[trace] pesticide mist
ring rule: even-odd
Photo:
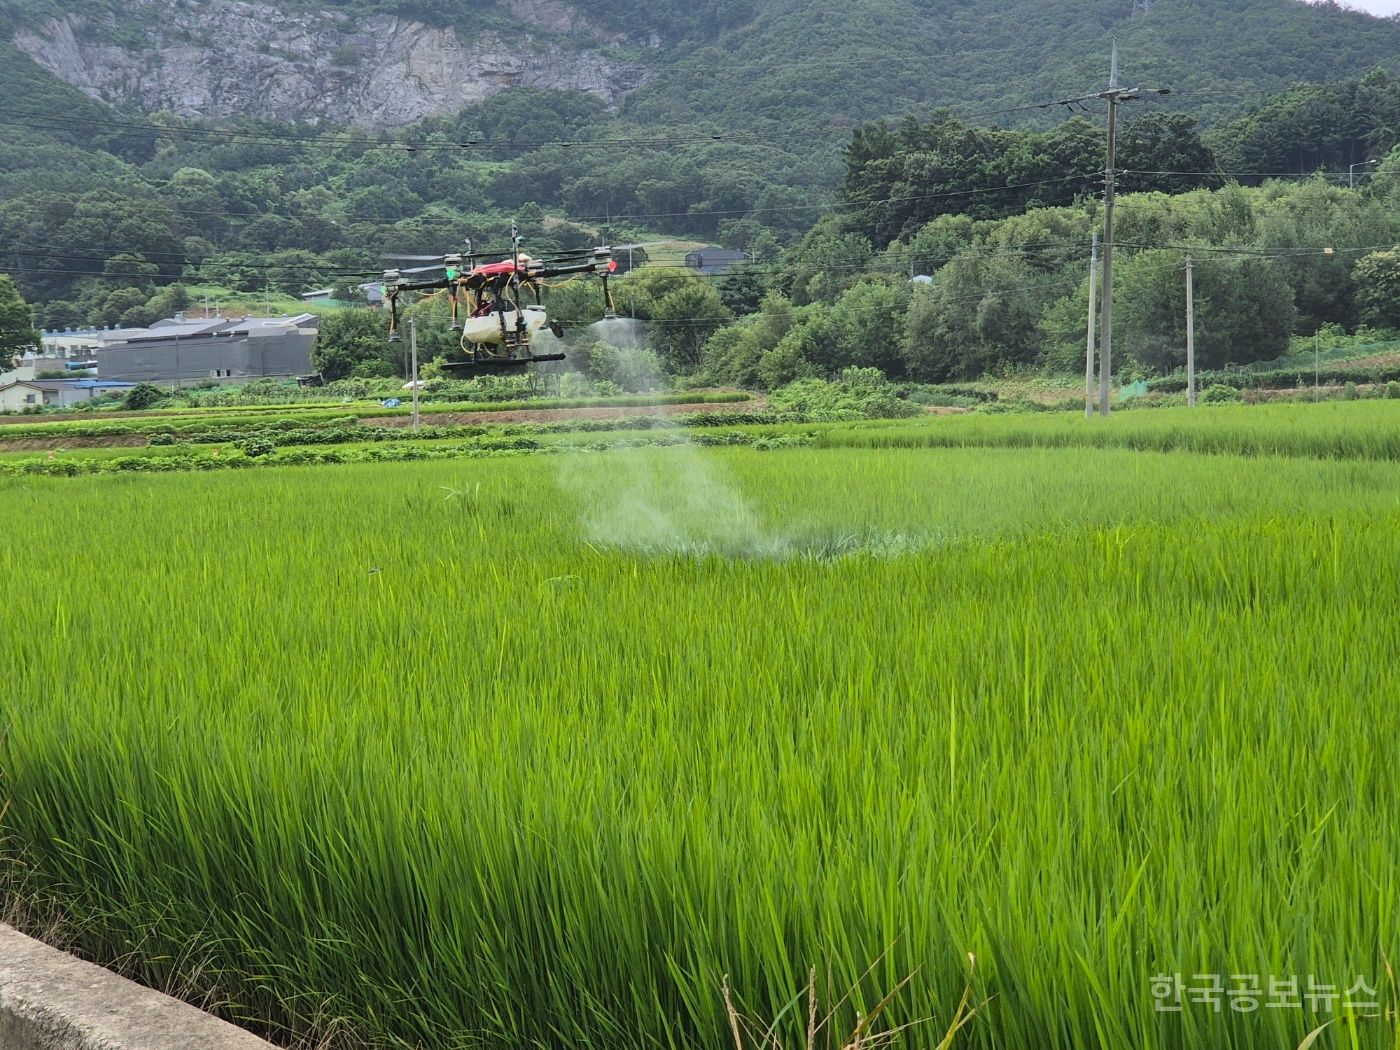
[[[589,325],[585,330],[590,340],[603,343],[621,350],[639,350],[647,347],[647,334],[644,322],[631,318],[609,317]]]
[[[573,497],[581,530],[589,543],[653,556],[676,555],[712,556],[747,560],[832,559],[851,557],[903,557],[947,542],[941,531],[894,531],[820,521],[808,514],[765,515],[743,489],[722,458],[688,439],[686,430],[677,428],[664,448],[621,447],[585,456],[562,456],[554,459],[561,489]],[[608,319],[592,326],[590,332],[607,330],[607,344],[625,351],[646,347],[644,327],[629,319]],[[641,389],[665,389],[663,376],[641,376]],[[677,409],[657,408],[658,414],[674,414]]]
[[[620,449],[600,454],[557,458],[561,486],[576,496],[580,523],[590,543],[651,554],[693,553],[749,558],[781,557],[791,549],[788,540],[770,529],[733,482],[701,448],[685,443],[661,449]]]

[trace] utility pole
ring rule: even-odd
[[[1099,263],[1099,233],[1095,230],[1092,241],[1089,286],[1089,300],[1087,330],[1085,406],[1086,418],[1092,418],[1094,411],[1094,392],[1096,336],[1097,290]]]
[[[1109,96],[1107,163],[1105,175],[1105,206],[1103,240],[1103,289],[1099,375],[1099,409],[1103,418],[1111,415],[1110,390],[1112,359],[1112,334],[1114,219],[1116,184],[1116,147],[1118,98],[1116,90]],[[1115,74],[1116,70],[1116,48],[1115,44]]]
[[[1171,89],[1120,88],[1118,84],[1118,56],[1116,41],[1113,46],[1109,88],[1104,91],[1052,103],[1073,108],[1092,100],[1103,100],[1109,103],[1108,121],[1107,162],[1105,172],[1105,206],[1103,236],[1103,261],[1099,377],[1099,406],[1101,415],[1107,417],[1111,411],[1110,396],[1112,349],[1113,260],[1114,241],[1113,228],[1116,191],[1117,110],[1120,104],[1138,100],[1147,95],[1168,95]]]
[[[1186,309],[1187,341],[1187,372],[1188,406],[1195,407],[1197,403],[1197,391],[1195,361],[1194,298],[1194,283],[1193,260],[1188,256],[1186,260]]]
[[[1320,400],[1320,328],[1315,334],[1315,370],[1314,401]]]
[[[420,429],[418,363],[417,340],[417,328],[416,317],[410,317],[410,334],[412,410],[412,429],[416,434]]]
[[[1112,342],[1113,267],[1113,226],[1116,191],[1116,164],[1117,108],[1120,101],[1118,82],[1118,54],[1116,38],[1112,46],[1110,81],[1107,100],[1109,104],[1105,180],[1105,206],[1103,240],[1103,288],[1099,382],[1100,415],[1108,417],[1111,411],[1110,397]]]

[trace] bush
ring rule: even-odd
[[[275,442],[259,438],[255,438],[238,442],[236,447],[251,459],[272,454],[276,449]]]
[[[1233,387],[1219,382],[1207,388],[1201,395],[1202,402],[1208,404],[1216,404],[1236,402],[1240,399],[1240,391]]]
[[[1386,384],[1385,391],[1385,397],[1389,399],[1400,399],[1400,381],[1396,381],[1392,380]]]
[[[770,397],[770,404],[776,411],[799,413],[813,421],[842,421],[872,418],[903,418],[919,415],[921,410],[917,404],[900,397],[897,388],[876,368],[848,368],[843,371],[839,380],[834,382],[818,379],[799,379],[774,391]]]
[[[130,389],[126,394],[123,400],[123,407],[129,410],[140,411],[152,408],[166,399],[166,394],[159,388],[149,383],[141,383]]]

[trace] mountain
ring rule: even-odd
[[[925,128],[943,127],[942,106],[971,123],[1045,131],[1050,138],[968,135],[996,145],[977,177],[988,184],[1059,182],[1069,169],[1086,175],[1059,195],[1087,194],[1101,164],[1101,131],[1089,123],[1054,133],[1070,114],[1054,101],[1106,85],[1111,39],[1119,41],[1121,82],[1172,88],[1170,97],[1130,107],[1133,118],[1172,108],[1189,115],[1154,130],[1189,145],[1206,123],[1215,157],[1235,170],[1300,171],[1376,159],[1393,142],[1400,80],[1371,72],[1400,69],[1400,22],[1294,0],[1091,0],[307,0],[0,0],[0,268],[14,274],[49,326],[143,317],[158,290],[176,280],[294,293],[375,268],[380,252],[438,253],[468,237],[494,244],[515,220],[534,247],[652,239],[662,233],[718,242],[770,261],[835,205],[854,128],[889,117],[919,116]],[[975,174],[934,147],[900,148],[868,179],[876,197],[916,198],[934,184],[965,192]]]
[[[1173,86],[1180,106],[1211,118],[1300,81],[1332,82],[1400,64],[1400,22],[1299,0],[1155,0],[1144,12],[1130,0],[720,0],[589,3],[579,0],[324,0],[201,2],[194,0],[95,0],[78,8],[52,0],[3,0],[0,23],[21,51],[48,73],[117,108],[218,120],[243,117],[389,128],[454,111],[509,87],[563,88],[593,93],[640,126],[707,124],[764,129],[858,123],[937,104],[968,111],[1029,105],[1081,93],[1105,82],[1111,35],[1119,39],[1124,79]]]
[[[513,86],[590,92],[611,104],[650,75],[645,64],[616,54],[627,37],[603,28],[559,0],[520,0],[508,20],[493,11],[474,20],[469,45],[454,26],[427,23],[387,12],[289,9],[284,5],[246,0],[205,4],[135,0],[128,4],[26,19],[12,37],[13,44],[38,66],[93,98],[123,109],[210,120],[244,118],[376,128],[402,126],[429,116],[453,113]]]

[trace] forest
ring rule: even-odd
[[[46,328],[146,324],[187,303],[186,285],[296,295],[315,286],[353,290],[380,270],[382,252],[445,253],[466,237],[497,243],[513,221],[536,250],[675,236],[746,250],[754,261],[718,280],[643,271],[617,283],[629,313],[650,322],[656,363],[670,375],[767,387],[856,365],[927,383],[1012,368],[1072,369],[1087,302],[1087,245],[1100,220],[1104,157],[1102,113],[1033,106],[977,116],[899,96],[899,64],[755,71],[743,92],[745,118],[729,124],[725,78],[747,67],[743,42],[726,44],[727,67],[700,82],[687,73],[703,49],[682,46],[749,18],[757,32],[793,24],[796,8],[746,1],[664,9],[663,71],[613,112],[587,93],[511,88],[459,112],[389,132],[238,121],[216,127],[167,114],[118,113],[41,71],[9,44],[0,44],[0,115],[9,133],[0,140],[0,259]],[[1295,33],[1262,70],[1241,69],[1258,86],[1291,74],[1305,34],[1334,19],[1348,62],[1375,61],[1369,74],[1333,84],[1302,83],[1231,105],[1188,91],[1128,109],[1120,140],[1122,339],[1144,373],[1168,370],[1182,333],[1176,317],[1184,249],[1196,249],[1206,360],[1229,365],[1279,357],[1294,334],[1395,324],[1379,288],[1391,279],[1384,252],[1398,239],[1394,148],[1400,137],[1400,85],[1371,45],[1395,27],[1326,8],[1293,13],[1265,34]],[[852,112],[892,112],[890,119],[803,124],[819,103],[796,86],[841,73]],[[1138,67],[1156,69],[1182,23],[1161,21],[1164,2],[1125,28],[1138,39]],[[817,9],[808,12],[814,54],[828,30],[860,34],[866,18],[908,12],[904,3],[859,5],[836,27]],[[941,6],[930,21],[946,36],[974,30],[973,14]],[[559,315],[586,324],[602,306],[556,294]],[[44,0],[23,0],[3,8],[13,24],[41,16]],[[390,362],[336,353],[344,371],[388,371]],[[1191,10],[1206,63],[1212,15]],[[1228,6],[1245,24],[1270,5],[1243,1]],[[1011,50],[995,60],[1023,71],[1037,58]],[[709,115],[685,109],[708,92],[717,93]],[[629,8],[619,4],[605,16],[627,22]],[[345,3],[351,14],[387,5]]]

